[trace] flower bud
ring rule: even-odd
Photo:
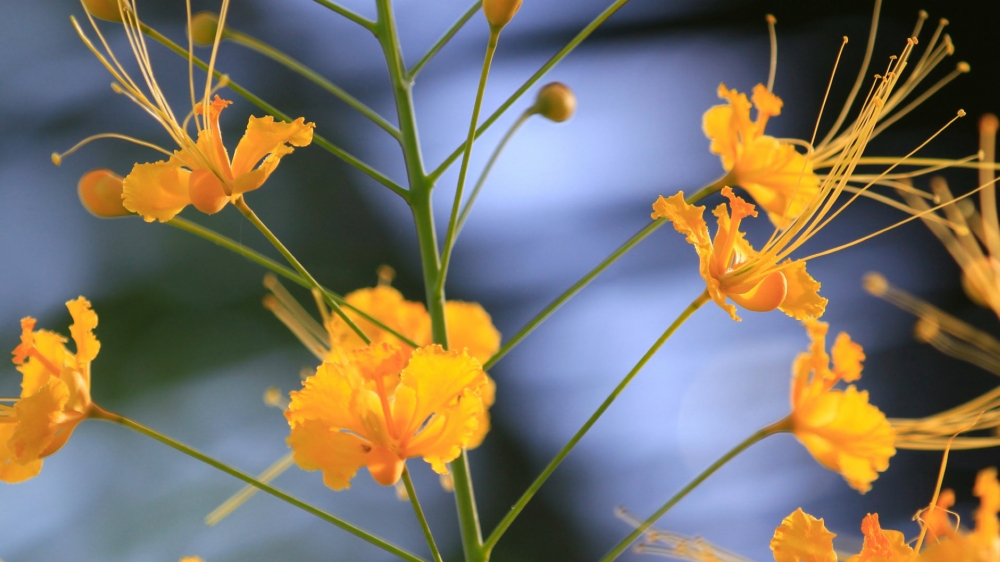
[[[544,86],[538,93],[534,108],[537,113],[554,122],[564,122],[572,117],[576,108],[576,99],[571,89],[562,83],[554,82]]]
[[[93,17],[109,21],[118,22],[122,21],[121,13],[119,9],[119,0],[81,0],[85,8]]]
[[[483,11],[488,22],[494,28],[501,28],[508,24],[520,8],[523,0],[483,0]]]
[[[190,22],[190,32],[193,42],[200,46],[209,46],[214,44],[218,29],[218,18],[217,14],[207,11],[202,11],[194,15]]]
[[[122,202],[123,178],[106,169],[97,169],[86,173],[80,180],[78,186],[78,192],[82,205],[92,214],[101,218],[111,218],[127,216],[133,214],[124,207]]]

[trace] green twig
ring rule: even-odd
[[[408,468],[404,468],[402,478],[410,501],[413,507],[414,511],[423,531],[434,560],[437,562],[443,562],[439,551],[416,494],[410,475]]]
[[[329,0],[313,0],[317,3],[331,10],[360,25],[369,31],[374,32],[375,22],[369,20],[347,8],[344,7]]]
[[[484,132],[514,103],[555,65],[563,59],[610,17],[626,4],[630,0],[616,0],[573,38],[570,42],[546,63],[520,87],[488,118],[479,127],[475,132],[476,139]],[[435,169],[428,175],[433,182],[465,151],[468,140],[452,153]]]
[[[413,562],[426,562],[421,558],[359,528],[277,489],[173,439],[127,418],[104,410],[94,406],[91,417],[119,424],[160,442],[253,486],[281,500],[320,518],[360,538],[405,560]]]
[[[442,263],[437,283],[438,291],[443,290],[446,280],[456,233],[458,215],[463,197],[463,192],[468,170],[469,164],[483,97],[492,62],[497,46],[501,28],[491,26],[491,29],[478,87],[474,102],[473,110],[458,179],[457,185],[442,252]]]
[[[769,436],[788,429],[789,420],[785,419],[760,430],[755,433],[726,453],[680,490],[652,515],[644,521],[631,533],[603,557],[599,562],[610,562],[616,558],[661,517],[689,493],[720,468],[749,447]]]
[[[291,253],[246,204],[245,199],[241,196],[234,201],[234,206],[261,232],[303,279],[308,280],[310,288],[314,288],[325,294],[322,287]],[[325,299],[333,310],[366,344],[370,344],[371,340],[343,310],[335,300]]]
[[[379,171],[329,141],[320,135],[314,134],[313,143],[326,150],[390,189],[406,200],[408,196],[407,190],[401,187]],[[226,86],[231,90],[267,113],[286,122],[292,122],[291,118],[270,104],[233,81],[226,76]],[[188,51],[153,29],[143,24],[143,32],[187,60],[189,56]],[[196,57],[191,56],[191,61],[201,69],[207,71],[208,65]],[[223,73],[215,71],[214,75],[217,80],[223,79]]]
[[[576,445],[586,434],[638,373],[682,324],[709,299],[707,291],[696,298],[674,321],[657,340],[582,426],[562,448],[518,500],[485,541],[483,549],[489,553],[499,540],[541,487]]]
[[[292,270],[281,265],[269,258],[233,240],[207,228],[179,217],[175,217],[166,224],[200,237],[240,255],[303,287],[313,288],[312,284]],[[324,287],[319,287],[325,298],[333,301],[339,306],[349,309],[365,320],[399,339],[407,345],[414,348],[420,346],[373,316],[351,304],[339,294]]]
[[[406,74],[406,78],[408,82],[412,82],[421,69],[432,59],[477,12],[482,4],[482,0],[476,0],[473,4],[431,48]]]
[[[227,27],[223,37],[274,60],[306,78],[340,99],[354,109],[368,118],[399,141],[400,135],[399,130],[371,108],[347,92],[318,73],[288,55],[265,43],[251,36]]]
[[[484,365],[484,369],[489,369],[495,364],[560,307],[611,265],[646,238],[666,223],[666,219],[656,219],[627,241],[593,269],[548,305],[526,324],[503,345]],[[692,204],[719,190],[731,179],[726,176],[696,192],[687,198],[687,202]]]

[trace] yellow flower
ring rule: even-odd
[[[709,296],[735,320],[740,320],[733,305],[726,303],[728,299],[751,311],[764,312],[777,308],[799,320],[818,317],[823,314],[827,301],[818,295],[820,284],[806,272],[804,261],[787,259],[782,262],[754,250],[739,229],[742,218],[758,216],[755,208],[726,187],[721,192],[729,199],[731,211],[727,212],[725,204],[719,204],[712,213],[717,217],[718,228],[715,238],[711,238],[703,216],[705,207],[688,205],[682,192],[668,198],[660,197],[654,204],[652,218],[670,220],[677,231],[685,235],[699,256],[701,276],[705,279]]]
[[[276,121],[270,116],[250,118],[245,134],[239,142],[231,160],[222,139],[219,117],[222,110],[231,103],[212,94],[226,82],[213,85],[214,65],[221,33],[216,37],[203,94],[196,100],[194,78],[190,84],[191,112],[180,121],[169,105],[155,78],[134,0],[119,0],[123,25],[141,71],[145,88],[132,78],[118,62],[93,19],[91,24],[105,50],[104,54],[91,42],[75,19],[73,24],[81,38],[113,76],[113,90],[124,95],[140,106],[163,126],[179,149],[172,152],[150,143],[115,134],[99,135],[86,139],[63,155],[53,155],[53,161],[58,164],[63,157],[91,140],[108,137],[129,140],[165,153],[169,159],[152,163],[136,164],[124,179],[123,204],[126,209],[139,214],[147,221],[168,221],[189,204],[208,214],[218,212],[228,203],[261,186],[285,156],[295,149],[311,143],[314,125],[299,118],[290,123]],[[223,0],[219,26],[223,27],[230,0]],[[194,133],[189,130],[193,121]]]
[[[1000,484],[997,480],[997,472],[995,468],[983,469],[978,475],[972,492],[980,499],[980,508],[974,513],[975,527],[970,533],[951,528],[945,528],[944,537],[921,553],[919,558],[919,562],[1000,562],[1000,522],[996,516],[1000,511]]]
[[[89,416],[93,406],[90,395],[90,364],[100,351],[100,344],[92,332],[99,322],[87,299],[81,297],[66,303],[74,322],[69,328],[76,347],[76,353],[71,353],[65,346],[66,339],[61,335],[44,330],[35,331],[36,320],[28,316],[21,321],[22,331],[21,342],[13,351],[13,361],[23,376],[21,397],[11,406],[0,405],[0,480],[11,483],[21,482],[37,475],[42,467],[42,459],[56,452],[67,442],[78,423]]]
[[[906,544],[906,540],[902,532],[891,530],[883,530],[880,525],[877,514],[869,514],[862,520],[861,529],[865,537],[861,553],[848,558],[847,562],[907,562],[912,559],[914,552],[912,548]]]
[[[732,182],[746,190],[758,204],[764,208],[775,225],[784,226],[790,217],[798,215],[819,190],[819,177],[814,173],[812,161],[796,151],[793,145],[764,134],[769,117],[779,116],[784,102],[760,83],[753,90],[753,105],[757,112],[756,122],[750,119],[750,102],[744,94],[720,84],[717,94],[728,103],[714,106],[705,113],[703,119],[703,130],[711,142],[710,151],[721,156],[722,164]]]
[[[775,530],[770,546],[776,562],[837,562],[837,556],[834,550],[832,540],[836,535],[825,528],[823,519],[816,519],[799,508],[783,520],[781,524]]]
[[[423,457],[438,474],[447,474],[446,463],[451,462],[469,445],[487,408],[483,396],[490,383],[479,362],[464,352],[446,351],[435,345],[415,349],[407,363],[401,348],[387,342],[340,354],[339,360],[324,363],[304,383],[303,390],[291,393],[291,403],[286,413],[291,429],[288,442],[294,451],[296,463],[305,470],[323,470],[325,484],[335,490],[345,489],[358,469],[366,465],[374,479],[382,485],[392,485],[401,477],[406,458]]]
[[[812,343],[808,352],[800,353],[794,362],[791,389],[792,412],[790,416],[791,431],[821,465],[842,475],[851,487],[863,493],[868,491],[879,473],[887,469],[889,458],[895,454],[894,442],[895,432],[883,413],[868,401],[868,392],[857,390],[852,384],[842,391],[832,389],[839,381],[852,382],[860,378],[864,354],[861,346],[851,341],[846,333],[839,334],[830,354],[825,352],[825,338],[828,328],[826,323],[810,321],[805,323]],[[829,368],[832,354],[833,369]]]

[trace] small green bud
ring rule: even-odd
[[[572,117],[576,108],[576,99],[571,89],[562,83],[554,82],[546,85],[539,90],[534,108],[537,113],[554,122],[564,122]]]
[[[501,28],[508,24],[520,8],[523,0],[483,0],[483,11],[487,20],[493,28]]]
[[[202,11],[193,16],[190,23],[190,31],[193,42],[200,46],[209,46],[214,44],[218,29],[218,18],[217,14],[207,11]]]
[[[118,22],[122,22],[121,12],[119,10],[119,0],[81,0],[85,8],[93,17],[109,21]]]

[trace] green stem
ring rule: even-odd
[[[532,107],[521,115],[509,129],[495,149],[487,163],[468,199],[461,211],[459,215],[455,232],[455,239],[463,228],[469,213],[497,159],[511,138],[530,117],[537,114],[536,108]]]
[[[720,468],[749,447],[769,436],[782,431],[787,431],[790,421],[786,419],[759,430],[729,451],[713,463],[672,497],[652,515],[644,521],[631,533],[602,558],[599,562],[610,562],[616,558],[661,517],[689,493]]]
[[[411,69],[406,74],[407,81],[412,83],[414,79],[419,72],[453,37],[471,18],[478,11],[482,4],[482,0],[476,0],[473,4],[451,27]]]
[[[461,165],[455,194],[444,244],[441,271],[438,281],[439,287],[443,290],[445,283],[455,238],[459,210],[461,205],[475,135],[485,89],[492,62],[498,43],[501,27],[492,25],[475,100],[466,143]]]
[[[562,448],[518,500],[489,536],[483,547],[486,552],[490,552],[505,532],[545,482],[577,444],[623,391],[638,373],[682,324],[709,299],[707,291],[699,296],[684,310],[655,342],[584,424]]]
[[[371,108],[338,86],[295,59],[271,46],[251,36],[228,27],[224,31],[223,37],[274,60],[306,78],[341,100],[368,118],[381,128],[398,140],[400,136],[399,130]]]
[[[483,123],[475,132],[476,139],[497,120],[502,114],[555,65],[563,59],[610,17],[626,4],[630,0],[616,0],[573,38],[570,42],[546,63],[513,94],[488,118]],[[432,180],[436,180],[465,150],[470,141],[466,140],[466,144],[459,147],[434,170],[428,175]]]
[[[271,243],[302,278],[308,281],[310,288],[315,288],[325,295],[323,288],[280,241],[266,226],[248,206],[244,197],[240,196],[234,201],[234,205]],[[334,312],[367,344],[371,343],[370,339],[342,309],[336,301],[328,298],[324,298]]]
[[[413,562],[425,562],[423,559],[361,529],[258,480],[249,475],[216,460],[188,446],[127,418],[104,410],[94,405],[90,417],[119,424],[160,442],[251,485],[275,497],[324,520],[364,540],[401,558]]]
[[[424,533],[433,557],[436,562],[443,562],[440,552],[437,546],[418,499],[407,467],[403,472],[402,477],[407,493],[413,507],[416,516]]]
[[[317,3],[331,10],[360,25],[370,31],[374,33],[375,23],[347,8],[341,6],[329,0],[313,0]]]
[[[409,198],[407,191],[380,172],[331,142],[320,135],[314,134],[313,143],[341,159],[390,189],[405,200]],[[231,90],[270,115],[287,122],[292,122],[291,118],[270,104],[233,81],[227,77],[226,86]],[[143,32],[187,60],[189,56],[188,51],[146,25],[142,25]],[[201,69],[207,71],[208,65],[203,61],[192,55],[189,59]],[[218,71],[214,71],[214,75],[217,80],[221,80],[224,75]]]
[[[240,255],[303,287],[313,288],[312,284],[306,279],[296,273],[265,256],[239,243],[212,230],[179,217],[175,217],[166,224],[200,237]],[[324,287],[319,287],[325,298],[333,300],[337,304],[354,312],[367,321],[398,338],[409,346],[414,348],[419,347],[416,343],[366,312],[349,303],[341,295]]]
[[[621,246],[593,269],[548,305],[526,324],[503,345],[484,365],[484,369],[489,369],[517,345],[545,320],[566,302],[586,286],[611,265],[662,226],[668,222],[664,219],[657,219],[645,227]],[[692,204],[721,189],[730,179],[727,175],[711,184],[704,187],[687,198],[687,203]]]

